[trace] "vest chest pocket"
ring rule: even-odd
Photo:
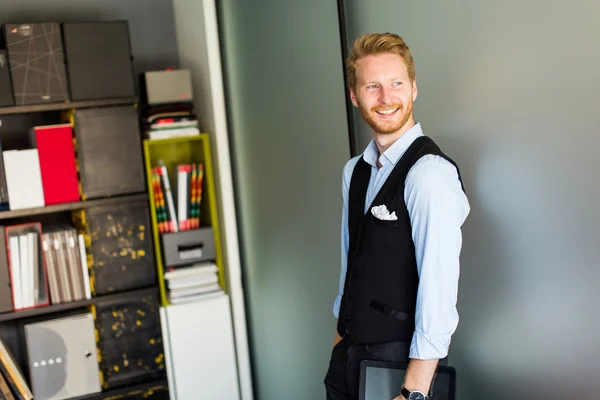
[[[383,220],[378,218],[374,216],[372,216],[372,218],[375,224],[382,227],[393,228],[395,228],[399,226],[399,221],[398,219],[394,220]]]

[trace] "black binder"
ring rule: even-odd
[[[134,77],[128,21],[103,21],[101,22],[84,22],[62,23],[67,66],[70,88],[70,94],[73,100],[88,100],[108,98],[133,97],[135,93]]]
[[[56,22],[46,22],[48,23],[4,24],[3,37],[6,47],[11,74],[15,105],[37,104],[69,101],[69,97],[67,85],[63,47],[62,45],[60,24]]]
[[[82,197],[86,199],[122,194],[140,193],[146,191],[146,187],[143,155],[138,115],[133,105],[128,106],[81,109],[76,110],[74,116],[74,127],[77,144],[77,150]]]

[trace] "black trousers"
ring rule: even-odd
[[[410,342],[394,342],[375,344],[352,345],[349,339],[345,338],[333,348],[329,365],[329,368],[324,381],[326,389],[326,400],[357,400],[359,393],[360,363],[365,360],[401,362],[409,363],[409,358]]]
[[[357,400],[359,395],[360,363],[364,360],[398,362],[409,363],[410,342],[403,341],[373,344],[353,345],[350,340],[346,337],[333,348],[330,361],[329,368],[324,381],[326,389],[326,400]],[[438,365],[443,366],[448,365],[448,358],[446,357],[438,361]]]

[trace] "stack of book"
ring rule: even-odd
[[[44,298],[39,294],[45,282],[39,278],[42,276],[39,272],[43,270],[39,256],[38,243],[39,238],[37,233],[33,232],[9,235],[8,252],[10,259],[13,299],[15,309],[24,309],[38,306],[44,304]]]
[[[14,311],[49,305],[46,271],[44,261],[40,251],[41,223],[29,223],[28,224],[16,225],[4,227],[2,232],[6,239],[6,257],[11,285],[13,307]]]
[[[40,222],[1,227],[3,237],[7,237],[6,248],[0,249],[0,258],[5,259],[0,265],[0,269],[7,268],[12,302],[12,307],[14,311],[87,299],[91,299],[90,280],[84,237],[78,234],[73,227],[60,228],[55,226],[49,232],[42,232]],[[5,305],[1,308],[6,309]]]
[[[19,367],[12,353],[0,336],[0,398],[10,400],[16,399],[33,400],[33,394],[25,379],[23,372]]]
[[[219,284],[218,272],[218,268],[214,262],[204,262],[185,267],[171,268],[164,274],[164,276],[168,292],[169,301],[174,304],[219,296],[224,293]]]
[[[169,68],[165,70],[148,71],[141,74],[140,89],[143,106],[142,110],[143,128],[146,138],[151,139],[163,139],[177,137],[194,136],[200,134],[198,121],[194,111],[191,71],[186,69],[175,69]]]
[[[196,163],[182,164],[177,166],[177,179],[176,177],[177,189],[175,197],[171,188],[168,169],[161,161],[158,166],[154,167],[152,171],[153,200],[156,209],[159,232],[164,233],[177,232],[200,228],[200,206],[203,192],[202,188],[204,177],[204,163]]]
[[[149,107],[144,118],[144,127],[145,137],[149,139],[161,139],[199,135],[200,131],[197,119],[192,110],[193,106],[189,103],[174,105],[162,105]]]
[[[51,303],[56,304],[92,298],[90,286],[89,272],[85,248],[84,237],[82,234],[78,234],[74,228],[70,228],[54,232],[44,233],[42,236],[42,247],[47,269]]]

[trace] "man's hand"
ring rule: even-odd
[[[427,360],[411,359],[408,366],[404,383],[404,387],[411,391],[418,390],[425,394],[429,393],[431,385],[439,360]],[[400,395],[392,400],[406,400],[404,396]]]
[[[338,333],[336,328],[335,335],[333,346],[334,347],[343,339]]]

